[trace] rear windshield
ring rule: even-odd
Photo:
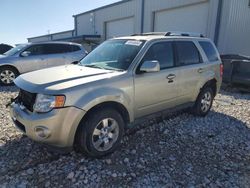
[[[207,57],[209,61],[217,61],[219,60],[218,55],[214,47],[211,43],[212,42],[204,41],[200,41],[199,43],[201,46]]]

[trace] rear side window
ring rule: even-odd
[[[45,53],[48,54],[53,54],[66,53],[71,52],[71,46],[66,44],[45,44],[44,47]]]
[[[210,42],[204,41],[200,41],[199,43],[204,51],[209,61],[218,61],[218,59],[219,59],[216,51],[214,47]]]
[[[73,52],[81,50],[81,48],[80,47],[75,45],[71,45],[71,51]]]
[[[172,42],[158,42],[160,43],[153,44],[149,49],[145,55],[143,59],[143,63],[145,61],[151,61],[155,60],[159,61],[160,65],[160,69],[162,70],[167,68],[175,66],[174,65],[174,57],[173,53]]]
[[[177,54],[177,62],[179,66],[186,65],[197,64],[201,62],[200,59],[200,55],[198,50],[193,42],[189,41],[179,41],[175,42],[175,43]]]

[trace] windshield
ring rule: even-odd
[[[133,40],[111,40],[105,42],[100,45],[94,50],[84,58],[80,61],[80,65],[88,67],[98,68],[102,69],[113,70],[122,71],[127,70],[142,47],[145,41]]]
[[[9,56],[10,56],[14,55],[28,45],[29,44],[21,44],[23,45],[19,45],[15,47],[4,53],[4,55]]]

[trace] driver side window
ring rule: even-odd
[[[44,54],[44,50],[43,45],[35,45],[33,46],[32,46],[25,50],[26,51],[30,52],[30,55],[33,55],[31,56],[36,55],[40,55]]]
[[[174,55],[173,51],[172,42],[158,42],[160,43],[153,44],[146,53],[142,61],[143,62],[148,61],[152,61],[157,60],[160,64],[160,69],[163,70],[174,66]]]

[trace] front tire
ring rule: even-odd
[[[5,67],[1,67],[0,70],[0,84],[4,86],[9,86],[14,84],[14,81],[19,74],[18,73],[14,68],[7,66],[3,66]]]
[[[199,116],[206,116],[209,112],[212,106],[213,101],[214,97],[214,94],[212,88],[208,87],[204,88],[203,88],[198,96],[194,106],[193,109],[193,114]]]
[[[115,150],[120,144],[124,131],[124,121],[121,115],[115,110],[107,108],[101,109],[96,110],[89,114],[86,120],[80,123],[76,139],[76,144],[77,150],[83,153],[88,156],[98,158],[109,154],[115,151]]]

